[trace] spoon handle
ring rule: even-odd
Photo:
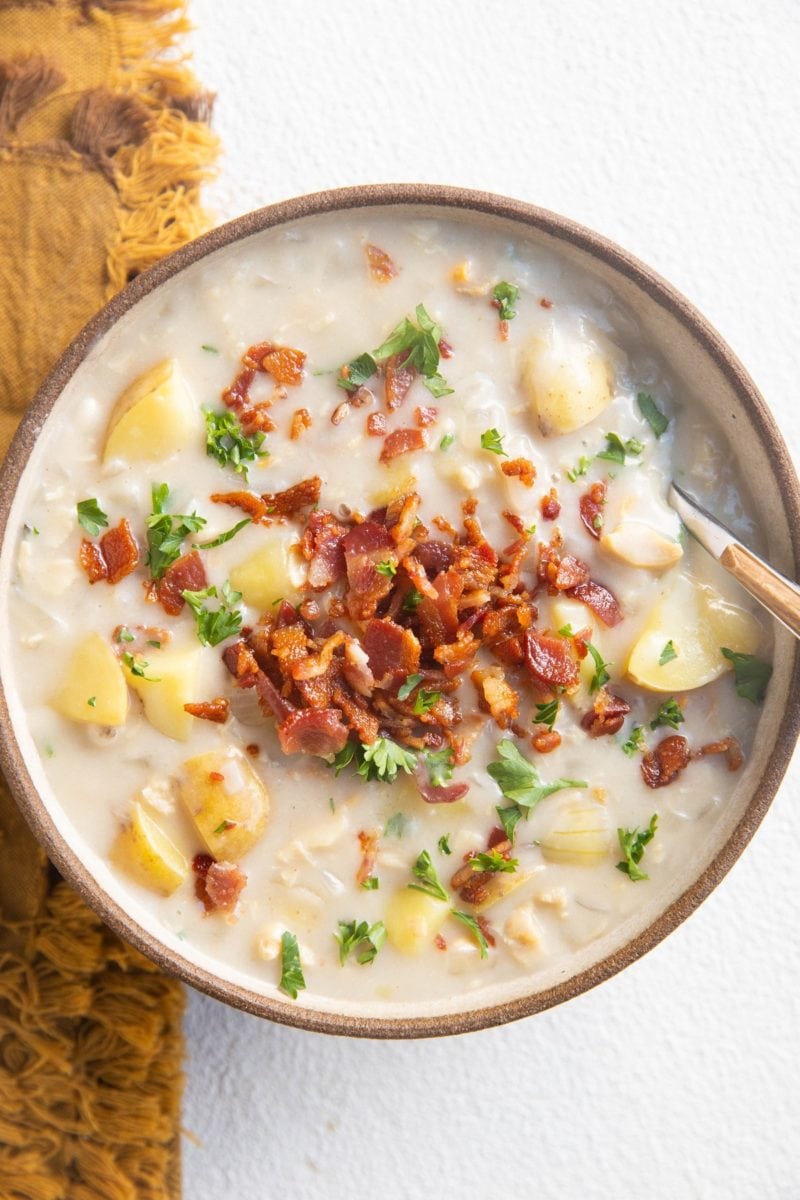
[[[733,542],[723,550],[719,561],[755,599],[759,601],[769,612],[786,626],[796,637],[800,638],[800,586],[786,578],[756,555],[740,544]]]

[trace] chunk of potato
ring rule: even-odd
[[[558,812],[549,831],[539,837],[539,845],[544,858],[550,862],[574,865],[594,865],[606,857],[611,850],[612,842],[607,810],[603,805],[584,801],[564,806]]]
[[[532,877],[533,872],[519,869],[513,872],[497,872],[487,882],[484,899],[473,904],[474,911],[482,912],[496,904],[525,883]]]
[[[371,491],[370,496],[371,502],[376,506],[388,505],[394,500],[412,493],[417,490],[417,480],[401,456],[383,467],[380,474],[378,486]]]
[[[131,824],[119,834],[112,851],[112,857],[120,866],[144,885],[165,895],[170,895],[176,890],[188,875],[189,867],[187,860],[154,819],[148,815],[139,803],[134,803]]]
[[[668,594],[654,609],[648,622],[631,651],[627,666],[627,674],[637,684],[657,692],[675,693],[701,687],[731,669],[731,663],[720,654],[723,646],[741,653],[752,653],[757,649],[760,639],[760,626],[747,610],[727,601],[713,588],[684,573],[678,576]],[[670,640],[678,656],[663,665],[659,661],[665,647]]]
[[[665,570],[679,561],[683,554],[683,547],[679,541],[668,537],[645,522],[630,520],[621,522],[615,529],[601,536],[600,543],[603,548],[622,561],[636,567],[659,571]]]
[[[142,699],[145,716],[152,726],[169,738],[184,742],[190,735],[195,718],[184,711],[184,704],[197,701],[197,689],[202,650],[199,646],[190,650],[174,652],[156,652],[148,661],[144,676],[135,675],[126,665],[125,675],[129,684]]]
[[[52,706],[63,715],[75,721],[106,726],[118,726],[125,723],[128,711],[128,694],[122,668],[112,649],[100,635],[93,633],[86,637],[78,646],[71,657],[63,683],[51,701]]]
[[[181,799],[208,851],[216,858],[236,862],[264,835],[269,809],[269,796],[263,783],[246,756],[238,747],[230,746],[222,750],[210,751],[186,761],[182,766],[179,782]]]
[[[197,439],[199,430],[199,414],[176,359],[166,359],[151,368],[133,382],[120,397],[112,413],[103,453],[103,462],[118,458],[131,462],[153,462],[163,460]]]
[[[569,433],[581,428],[597,418],[613,399],[613,375],[610,363],[593,345],[573,332],[564,330],[553,320],[545,332],[532,338],[523,352],[522,367],[522,383],[542,436],[551,437]]]
[[[299,586],[304,582],[305,571],[292,545],[291,536],[277,530],[265,536],[264,544],[230,572],[230,585],[241,593],[246,603],[261,612],[267,612],[276,601],[283,599],[293,602],[297,599]]]
[[[408,955],[417,955],[434,940],[449,912],[449,904],[415,889],[406,887],[399,890],[391,897],[386,909],[384,920],[389,942],[401,953]]]

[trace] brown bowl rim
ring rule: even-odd
[[[207,255],[245,237],[303,217],[357,208],[405,205],[447,208],[506,218],[575,246],[620,272],[676,318],[712,358],[731,385],[768,454],[783,495],[791,537],[795,575],[800,561],[800,488],[787,447],[770,412],[747,371],[714,328],[681,293],[642,262],[610,240],[565,217],[532,204],[481,191],[443,185],[389,183],[331,189],[285,200],[237,217],[180,248],[129,283],[74,338],[44,382],[22,420],[0,471],[0,538],[4,538],[13,499],[32,447],[55,401],[94,345],[131,307],[165,281]],[[613,953],[574,976],[543,991],[472,1011],[413,1017],[372,1017],[321,1011],[271,998],[226,980],[180,956],[147,931],[105,892],[56,828],[34,786],[14,734],[4,691],[0,686],[0,765],[25,819],[57,868],[108,926],[165,970],[205,993],[252,1014],[311,1031],[370,1038],[413,1038],[464,1033],[513,1021],[553,1007],[602,983],[655,947],[699,906],[733,866],[762,820],[786,771],[800,728],[800,658],[796,646],[787,703],[764,776],[727,841],[701,875],[643,931]]]

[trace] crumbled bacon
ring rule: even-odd
[[[315,590],[322,590],[345,574],[345,558],[343,543],[347,527],[338,522],[330,511],[316,511],[311,513],[301,543],[301,551],[309,563],[308,576],[308,584]]]
[[[561,555],[561,536],[557,532],[549,544],[539,544],[538,578],[546,584],[551,592],[567,591],[589,580],[589,568],[583,561],[570,554]]]
[[[174,616],[180,614],[185,604],[182,591],[199,591],[207,587],[207,579],[202,559],[197,550],[193,550],[169,566],[163,576],[157,583],[157,598],[167,613]]]
[[[545,297],[541,297],[539,301],[540,306],[544,309],[549,309],[553,307],[553,302],[549,299]]]
[[[386,418],[382,413],[370,413],[367,418],[366,427],[369,436],[377,437],[381,437],[385,435],[387,429]]]
[[[289,386],[297,386],[302,382],[306,357],[304,352],[288,347],[274,346],[261,358],[261,366],[264,371],[272,376],[278,384]]]
[[[392,589],[393,576],[379,572],[377,567],[386,561],[396,567],[397,560],[392,539],[385,527],[371,520],[367,520],[352,527],[343,538],[342,543],[349,589],[347,597],[348,611],[353,620],[365,620],[374,615],[378,604]]]
[[[438,345],[439,352],[442,359],[447,360],[452,358],[454,353],[453,347],[443,338],[439,340]]]
[[[389,410],[393,411],[400,407],[405,399],[418,373],[415,368],[402,365],[406,358],[407,354],[398,354],[387,359],[383,366],[384,374],[384,396],[386,405]]]
[[[232,914],[235,910],[241,893],[247,882],[247,876],[234,864],[230,862],[212,860],[203,870],[197,871],[197,877],[195,881],[195,890],[197,897],[203,903],[206,913],[217,912]],[[196,856],[195,863],[202,856]]]
[[[741,768],[744,758],[739,742],[732,735],[714,742],[705,744],[697,751],[692,754],[692,758],[699,758],[721,754],[725,755],[729,771],[734,772]]]
[[[402,455],[409,452],[414,452],[425,448],[426,444],[424,435],[420,429],[407,427],[403,427],[393,431],[386,436],[380,455],[380,461],[385,464]]]
[[[135,655],[144,655],[149,648],[161,648],[170,642],[172,635],[168,630],[160,627],[146,626],[136,624],[127,626],[119,624],[112,633],[112,641],[115,652],[120,659],[126,652]]]
[[[267,514],[267,505],[261,497],[249,491],[242,490],[226,493],[212,493],[210,497],[212,502],[239,508],[249,516],[254,523],[262,523]]]
[[[560,515],[561,507],[556,488],[552,487],[546,495],[542,496],[540,503],[540,509],[543,520],[554,520]]]
[[[581,519],[584,525],[593,538],[599,539],[603,524],[603,508],[606,496],[606,485],[602,482],[593,483],[586,494],[581,496],[579,503],[579,510]]]
[[[410,674],[415,674],[419,666],[421,649],[419,640],[411,630],[400,626],[391,620],[373,619],[366,626],[362,640],[363,648],[367,655],[369,668],[378,686],[387,687],[396,681],[401,682]]]
[[[341,719],[341,713],[335,709],[306,709],[292,712],[282,721],[277,730],[282,750],[286,755],[300,753],[327,758],[342,750],[348,739],[348,731]]]
[[[95,583],[107,578],[108,572],[107,566],[98,544],[84,538],[81,542],[79,552],[79,561],[91,584]]]
[[[398,275],[398,269],[388,252],[373,244],[367,244],[365,248],[370,274],[377,283],[385,284]]]
[[[593,708],[582,717],[581,725],[592,738],[616,734],[621,728],[626,717],[631,711],[630,707],[625,700],[602,687],[597,692],[594,698]]]
[[[253,652],[244,639],[240,639],[224,648],[222,655],[224,664],[240,685],[249,687],[254,685],[256,676],[259,672],[258,664]]]
[[[424,801],[430,804],[450,804],[460,800],[469,792],[469,784],[463,782],[446,785],[434,786],[418,776],[417,781],[418,790]]]
[[[471,674],[471,680],[478,691],[480,708],[489,713],[500,729],[507,729],[512,721],[516,720],[519,714],[519,698],[511,686],[507,682],[502,669],[498,664],[485,669],[476,669]]]
[[[361,859],[356,874],[356,882],[362,886],[372,875],[376,864],[379,840],[379,829],[359,831],[357,835],[361,854]]]
[[[219,697],[209,701],[184,704],[184,710],[194,717],[220,724],[226,723],[229,716],[229,701],[225,698]]]
[[[536,469],[533,463],[527,458],[521,457],[502,462],[501,467],[502,473],[506,476],[512,478],[517,478],[524,486],[529,488],[533,487],[536,477]]]
[[[687,739],[680,735],[672,735],[665,738],[652,750],[645,752],[641,762],[641,771],[645,784],[654,789],[668,785],[688,765],[691,756],[689,751]]]
[[[430,406],[418,406],[415,410],[415,419],[418,426],[422,428],[432,425],[438,420],[439,412],[437,408]]]
[[[80,546],[79,561],[92,584],[104,579],[110,584],[115,584],[132,572],[139,563],[139,548],[126,518],[122,518],[117,526],[106,531],[100,539],[99,545],[83,539]]]
[[[312,427],[312,419],[308,410],[304,407],[296,410],[292,418],[290,430],[290,440],[298,440],[306,430]]]
[[[271,518],[276,516],[286,518],[294,517],[304,509],[313,507],[319,500],[322,481],[319,476],[313,476],[277,493],[264,493],[261,498],[266,506],[266,515]]]
[[[540,753],[546,754],[552,752],[560,746],[562,739],[560,733],[556,730],[542,730],[532,736],[531,742],[534,748]]]
[[[608,627],[614,627],[622,621],[623,615],[620,605],[614,596],[608,589],[592,580],[588,580],[572,588],[570,595],[585,604]]]
[[[572,688],[578,680],[578,668],[571,651],[570,639],[558,636],[539,633],[534,630],[528,630],[523,636],[524,664],[531,678],[538,688],[549,691],[554,687]]]

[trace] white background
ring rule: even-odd
[[[221,179],[207,195],[221,219],[307,190],[370,181],[439,181],[495,190],[555,209],[605,233],[650,263],[696,302],[741,356],[772,406],[796,456],[800,450],[797,373],[800,360],[800,166],[798,162],[800,14],[795,0],[349,0],[191,0],[197,71],[218,94],[216,125],[226,147]],[[800,761],[796,763],[752,847],[701,911],[644,960],[590,994],[514,1026],[449,1040],[403,1044],[351,1042],[271,1026],[192,993],[187,1024],[190,1057],[184,1121],[202,1146],[185,1143],[186,1200],[355,1200],[378,1198],[590,1200],[620,1195],[662,1200],[799,1200],[800,1190],[797,1084],[800,1011]]]

